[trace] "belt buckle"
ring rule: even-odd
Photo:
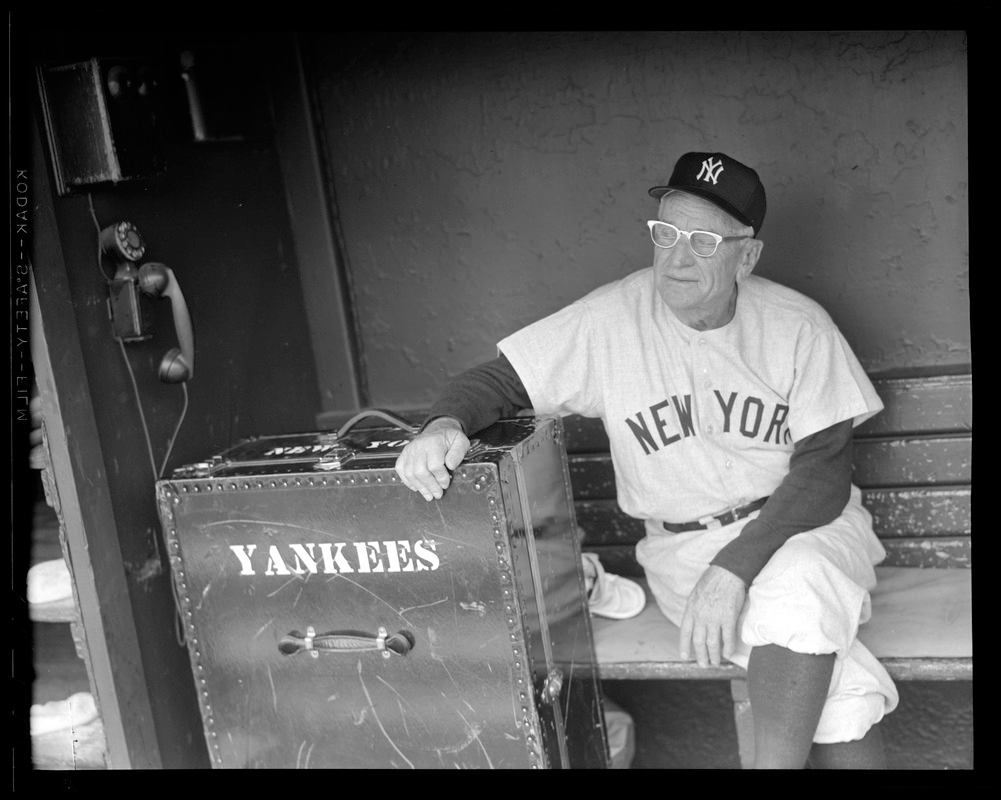
[[[728,522],[725,524],[731,524],[746,516],[749,512],[741,513],[745,506],[737,506],[730,509],[724,514],[719,516],[728,517]]]
[[[750,503],[743,506],[731,507],[729,510],[718,515],[699,518],[696,522],[701,525],[706,529],[717,529],[733,523],[747,516],[758,509],[746,510],[746,505],[751,505],[754,503]]]

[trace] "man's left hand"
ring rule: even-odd
[[[683,617],[680,634],[681,657],[687,660],[692,652],[700,667],[718,666],[722,658],[730,658],[737,645],[737,622],[746,598],[747,590],[743,581],[729,570],[711,564],[701,577],[689,597]]]

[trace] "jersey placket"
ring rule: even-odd
[[[692,369],[693,391],[700,434],[709,458],[714,466],[719,483],[723,490],[721,501],[732,506],[742,503],[748,487],[734,454],[725,449],[719,442],[724,430],[715,391],[719,389],[717,376],[722,374],[719,368],[719,355],[709,335],[703,332],[690,337],[689,346]]]

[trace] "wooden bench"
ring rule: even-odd
[[[877,570],[878,586],[872,596],[873,617],[860,631],[859,638],[880,659],[895,680],[972,680],[971,498],[972,410],[972,377],[968,369],[872,375],[886,409],[856,430],[853,480],[863,491],[863,502],[873,515],[875,529],[888,554]],[[677,628],[663,617],[648,591],[646,610],[631,620],[594,619],[595,644],[602,680],[649,680],[722,679],[731,683],[741,765],[747,766],[753,759],[752,725],[744,670],[731,664],[702,669],[694,662],[679,659]],[[564,421],[570,473],[583,549],[597,554],[607,571],[637,579],[647,589],[635,557],[635,545],[644,535],[643,523],[623,515],[618,508],[607,439],[600,421],[568,416]]]

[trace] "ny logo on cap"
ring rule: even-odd
[[[696,179],[702,178],[707,182],[711,182],[716,185],[720,174],[723,170],[722,160],[718,159],[714,164],[711,156],[710,158],[702,162],[702,169],[696,177]]]

